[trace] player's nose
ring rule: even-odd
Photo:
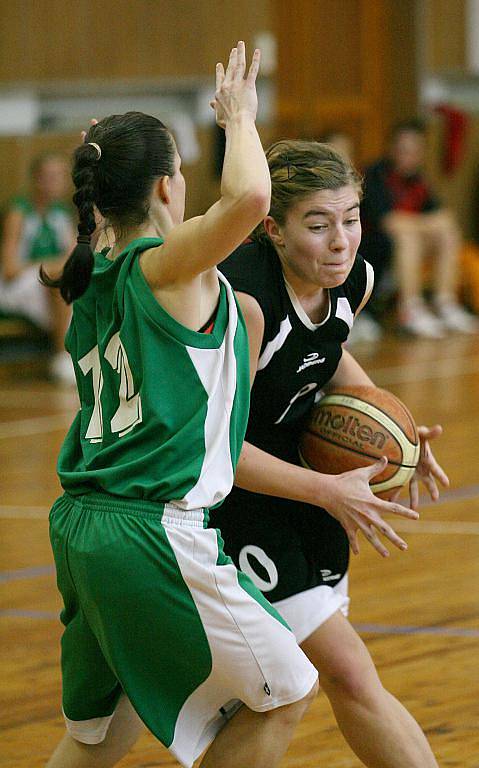
[[[336,228],[331,241],[330,246],[333,251],[341,251],[346,249],[348,245],[348,241],[343,228]]]

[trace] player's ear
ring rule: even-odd
[[[282,234],[281,229],[273,217],[267,216],[264,220],[263,224],[266,233],[270,239],[275,245],[280,246],[284,246],[284,240]]]
[[[153,187],[153,192],[161,202],[168,206],[171,200],[170,181],[169,177],[165,175],[156,180]]]

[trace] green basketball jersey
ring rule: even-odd
[[[59,477],[65,490],[73,495],[98,490],[125,497],[175,503],[183,509],[208,508],[220,503],[230,490],[246,427],[249,402],[248,346],[245,326],[229,283],[220,275],[220,298],[212,334],[201,334],[183,326],[159,305],[147,283],[139,264],[140,252],[162,244],[158,238],[142,238],[133,241],[113,262],[103,254],[97,254],[90,284],[84,295],[73,304],[73,317],[65,344],[73,359],[81,406],[61,449],[58,464]]]
[[[18,252],[22,262],[39,262],[45,259],[60,255],[70,246],[73,228],[73,221],[71,213],[66,206],[59,201],[51,203],[45,212],[41,214],[36,210],[31,200],[26,196],[17,196],[11,201],[10,209],[21,211],[23,218],[20,240],[18,244]]]

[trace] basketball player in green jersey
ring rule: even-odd
[[[249,394],[248,346],[245,327],[229,284],[215,268],[238,245],[268,211],[270,191],[268,168],[255,126],[258,50],[247,75],[243,42],[232,50],[226,72],[218,64],[215,102],[218,120],[226,130],[226,151],[220,200],[203,216],[183,223],[185,185],[174,140],[158,119],[139,113],[111,116],[92,126],[73,158],[74,201],[79,211],[78,244],[56,281],[42,272],[44,283],[59,288],[64,299],[73,305],[73,319],[65,342],[74,364],[81,406],[61,450],[57,468],[65,494],[54,504],[50,517],[50,535],[64,607],[62,647],[63,709],[68,732],[48,763],[49,768],[84,768],[113,764],[128,746],[129,701],[144,723],[184,766],[191,766],[204,750],[203,768],[271,768],[279,763],[295,726],[317,691],[317,672],[299,648],[291,631],[254,585],[225,557],[217,531],[208,528],[208,509],[221,502],[231,488],[246,426]],[[95,228],[94,205],[114,230],[115,246],[93,256],[89,240]],[[164,240],[158,238],[154,220],[166,222]]]

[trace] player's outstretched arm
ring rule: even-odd
[[[150,285],[160,288],[177,283],[185,283],[222,261],[243,241],[268,212],[271,192],[270,176],[265,156],[255,125],[257,107],[256,78],[259,70],[260,50],[255,51],[247,74],[244,42],[240,41],[236,47],[232,49],[226,71],[221,64],[217,64],[215,103],[218,122],[224,127],[226,135],[226,146],[221,185],[221,198],[202,216],[191,219],[175,228],[166,237],[162,247],[148,251],[141,264]]]
[[[358,534],[360,530],[368,541],[380,555],[387,557],[389,552],[377,534],[382,535],[401,551],[407,549],[407,544],[384,519],[383,515],[391,514],[414,520],[418,518],[418,512],[394,501],[382,500],[373,494],[369,485],[370,480],[383,472],[387,461],[384,457],[370,466],[335,475],[324,474],[283,461],[245,441],[240,457],[235,478],[235,485],[245,490],[307,503],[324,508],[341,524],[348,536],[351,548],[355,555],[359,553]]]
[[[406,549],[407,545],[383,518],[383,514],[390,513],[413,519],[418,517],[416,512],[397,503],[381,500],[373,494],[369,486],[369,480],[383,471],[386,459],[382,459],[371,466],[339,475],[327,475],[286,462],[248,443],[244,442],[235,477],[235,484],[245,490],[307,503],[324,508],[340,522],[347,534],[353,553],[359,554],[358,533],[359,529],[375,549],[383,556],[388,556],[388,551],[379,538],[379,532],[400,549]],[[247,326],[250,352],[250,378],[253,385],[264,334],[264,316],[257,300],[241,291],[237,295]],[[371,381],[349,352],[344,351],[337,372],[335,383],[338,387],[345,379],[348,383],[372,385]]]

